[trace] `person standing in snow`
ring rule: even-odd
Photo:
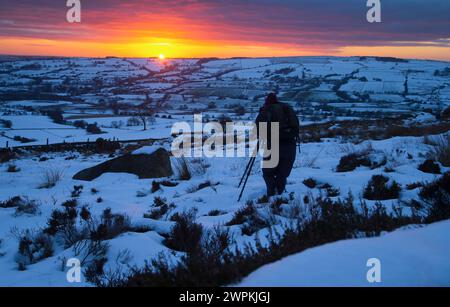
[[[271,140],[276,137],[279,139],[279,162],[276,167],[268,168],[262,168],[263,176],[267,189],[267,196],[281,195],[285,190],[287,179],[291,173],[296,156],[296,145],[299,137],[300,123],[292,107],[287,104],[279,102],[275,93],[271,93],[266,97],[264,106],[260,108],[259,114],[256,119],[256,126],[259,127],[259,123],[263,122],[267,123],[268,129],[267,137],[264,140],[258,132],[258,138],[260,142],[266,143],[268,148],[271,148]],[[271,135],[271,123],[279,122],[279,131],[278,135]]]

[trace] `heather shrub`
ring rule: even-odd
[[[195,222],[196,216],[196,210],[191,210],[179,214],[174,226],[173,226],[169,235],[165,240],[165,245],[174,250],[188,252],[192,253],[196,251],[200,246],[201,241],[202,237],[204,231],[202,226]]]
[[[441,174],[441,170],[439,164],[435,163],[433,160],[429,159],[428,159],[423,162],[423,163],[419,165],[418,169],[423,172],[427,173],[436,174]]]
[[[395,199],[399,198],[401,188],[398,183],[394,181],[389,184],[389,178],[382,175],[374,175],[368,183],[364,190],[363,197],[369,200],[384,200]]]
[[[427,216],[426,221],[429,223],[450,218],[450,172],[446,172],[443,176],[433,182],[426,185],[420,190],[419,195],[422,201],[426,203]]]

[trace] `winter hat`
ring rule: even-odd
[[[270,105],[279,103],[278,102],[278,101],[277,97],[275,93],[271,93],[266,97],[265,101],[265,105]]]

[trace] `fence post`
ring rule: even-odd
[[[6,147],[8,150],[9,146],[9,141],[6,141]]]
[[[46,144],[48,147],[49,145],[49,139],[47,137]]]

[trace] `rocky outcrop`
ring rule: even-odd
[[[76,180],[91,181],[99,177],[105,173],[128,173],[137,175],[140,179],[170,177],[173,173],[170,161],[169,153],[164,148],[160,148],[149,154],[128,154],[105,162],[93,167],[81,171],[72,177]]]

